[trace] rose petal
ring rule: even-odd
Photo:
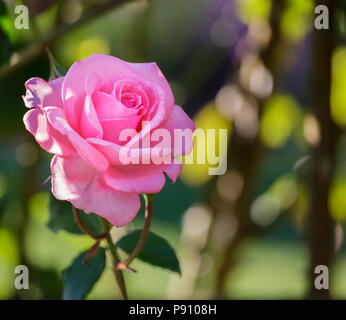
[[[36,140],[43,149],[50,153],[58,155],[69,156],[76,155],[77,153],[70,142],[67,137],[63,135],[53,128],[48,121],[45,113],[46,112],[39,108],[35,108],[30,110],[25,114],[23,119],[26,129],[34,136]]]
[[[136,145],[141,145],[141,141],[154,129],[160,127],[163,122],[167,119],[171,111],[172,110],[167,111],[164,107],[165,101],[165,97],[161,87],[156,87],[158,94],[157,100],[156,102],[156,106],[150,106],[157,110],[151,118],[149,113],[142,117],[141,126],[138,130],[138,134],[130,140],[127,146],[132,147]]]
[[[91,74],[86,75],[85,79],[84,88],[87,94],[91,94],[94,92],[99,90],[103,85],[103,80],[101,76],[95,73],[91,73]]]
[[[180,106],[175,105],[169,117],[166,122],[162,124],[162,128],[169,130],[172,140],[172,152],[174,152],[174,156],[187,155],[192,151],[193,145],[193,141],[192,134],[195,130],[195,126],[193,122]],[[187,128],[186,135],[186,139],[180,139],[180,134],[175,139],[174,136],[178,133],[177,129],[186,130]]]
[[[160,154],[156,153],[157,152],[153,153],[153,148],[134,148],[130,149],[127,145],[122,146],[111,142],[99,139],[93,138],[88,138],[87,141],[103,154],[107,159],[111,165],[119,166],[131,164],[142,164],[158,163],[160,159],[165,158],[172,154],[171,149],[163,149]],[[122,161],[122,159],[126,159],[126,162]],[[123,157],[119,156],[122,152]]]
[[[141,149],[134,149],[132,153],[131,153],[129,148],[107,141],[99,139],[94,138],[90,138],[86,140],[103,154],[107,159],[111,165],[121,166],[122,165],[128,165],[128,163],[124,163],[121,159],[122,159],[120,154],[123,153],[126,157],[129,163],[140,163],[142,162],[146,163],[151,161],[151,148]]]
[[[178,160],[174,159],[174,163],[173,163],[164,169],[164,170],[167,175],[172,181],[174,183],[175,183],[180,174],[182,169],[182,165]]]
[[[128,63],[129,66],[141,77],[159,85],[163,89],[165,98],[165,108],[169,109],[169,110],[173,107],[174,103],[174,97],[172,91],[168,82],[161,71],[158,66],[154,61],[150,63]]]
[[[129,74],[133,74],[133,70],[129,67],[127,63],[115,57],[101,54],[95,54],[83,60],[75,62],[68,71],[65,77],[62,88],[62,95],[64,103],[64,107],[66,112],[66,117],[72,128],[78,131],[79,127],[79,120],[81,115],[85,93],[85,87],[80,85],[85,82],[86,77],[92,74],[97,74],[94,78],[98,76],[102,78],[104,84],[111,82],[115,77]]]
[[[93,138],[88,138],[87,141],[93,146],[101,153],[105,156],[111,165],[121,165],[121,161],[119,159],[120,150],[122,149],[122,146],[101,139]]]
[[[64,78],[65,77],[59,77],[59,78],[52,80],[48,83],[52,88],[53,89],[54,97],[50,97],[52,100],[53,98],[56,103],[52,105],[52,101],[44,101],[45,105],[50,106],[61,106],[63,105],[62,100],[62,86]]]
[[[54,107],[48,107],[44,110],[46,110],[48,119],[51,125],[58,131],[63,135],[66,136],[75,148],[80,156],[95,168],[95,169],[103,171],[107,169],[108,165],[107,159],[97,150],[92,146],[70,127],[65,118],[62,110],[58,108]]]
[[[128,79],[119,80],[114,83],[112,94],[115,98],[128,108],[137,108],[144,109],[143,111],[147,110],[150,105],[148,96],[145,90],[147,87],[141,79],[134,80]],[[134,100],[130,103],[126,100],[130,97]],[[149,94],[151,93],[149,89]]]
[[[138,194],[134,193],[126,193],[112,189],[109,185],[105,184],[101,173],[96,171],[84,161],[78,157],[74,157],[68,158],[55,156],[51,162],[52,180],[52,192],[57,199],[70,201],[75,207],[83,210],[87,213],[93,212],[103,217],[116,227],[120,227],[129,223],[136,215],[140,208],[140,203]]]
[[[101,138],[103,137],[103,129],[100,123],[94,107],[94,105],[90,95],[87,95],[85,99],[84,110],[82,113],[81,118],[81,122],[80,126],[81,130],[81,134],[84,138],[88,138],[92,137]]]
[[[108,94],[101,92],[95,92],[92,97],[96,111],[100,120],[103,120],[119,118],[127,118],[133,116],[137,116],[138,110],[125,107],[122,103],[116,100],[116,98]]]
[[[158,193],[163,187],[165,183],[165,177],[163,172],[166,172],[169,177],[175,182],[181,171],[182,166],[181,164],[155,165],[154,164],[146,165],[131,165],[119,167],[111,167],[105,172],[104,177],[106,183],[113,188],[116,189],[127,192],[148,193]]]
[[[29,108],[37,107],[54,106],[61,107],[62,105],[61,92],[62,84],[64,77],[61,77],[52,81],[48,83],[44,80],[40,78],[35,77],[28,80],[25,84],[26,90],[26,94],[23,98],[25,105]]]
[[[130,118],[112,119],[100,121],[104,132],[103,139],[121,145],[125,144],[126,143],[119,140],[120,134],[123,130],[132,129],[136,130],[136,129],[141,118],[141,116],[135,116]]]

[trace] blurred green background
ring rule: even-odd
[[[230,132],[227,158],[228,170],[223,176],[208,176],[209,165],[186,165],[180,178],[174,186],[169,182],[156,198],[153,225],[153,231],[166,238],[177,251],[182,270],[182,277],[135,260],[133,267],[139,272],[125,275],[130,298],[149,299],[174,299],[222,297],[236,299],[302,299],[309,293],[309,264],[311,253],[308,212],[312,202],[320,200],[313,196],[310,180],[311,170],[323,171],[323,163],[317,163],[311,151],[320,145],[324,126],[314,108],[314,92],[312,86],[317,77],[329,77],[315,68],[313,61],[315,32],[313,27],[315,2],[311,0],[147,0],[126,1],[66,0],[32,0],[22,1],[0,0],[0,299],[60,299],[62,294],[61,272],[79,252],[91,246],[93,242],[87,236],[73,235],[64,231],[54,232],[46,226],[49,220],[49,185],[40,185],[49,175],[50,155],[41,150],[24,127],[22,119],[26,109],[21,97],[25,93],[24,82],[34,76],[48,79],[49,67],[45,46],[50,48],[58,62],[67,70],[74,61],[83,59],[94,53],[110,54],[131,62],[156,61],[172,86],[176,101],[195,121],[197,128],[227,128]],[[319,235],[321,244],[332,235],[330,271],[330,294],[332,298],[346,299],[346,247],[343,240],[346,214],[346,86],[345,1],[335,1],[330,13],[334,18],[331,33],[336,38],[331,59],[324,60],[331,67],[330,109],[331,119],[338,131],[336,151],[327,155],[331,163],[327,215],[331,217],[330,233]],[[118,297],[112,272],[109,266],[87,298],[92,299],[113,299]],[[14,267],[19,264],[28,265],[30,273],[30,290],[17,291],[14,286]],[[30,26],[28,30],[16,30],[14,7],[21,4],[29,6]],[[143,216],[141,212],[128,227],[114,230],[115,239],[132,229],[143,226]]]

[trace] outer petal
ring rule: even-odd
[[[52,104],[52,102],[50,101],[45,101],[48,103],[44,105],[47,106],[62,106],[62,86],[64,79],[64,77],[60,77],[49,82],[49,85],[52,87],[54,95],[52,98],[55,100],[56,104]]]
[[[39,107],[52,106],[56,106],[61,107],[62,105],[61,94],[62,84],[64,77],[59,78],[54,80],[48,83],[44,80],[40,78],[32,78],[28,80],[25,84],[26,90],[26,96],[23,96],[23,101],[24,99],[25,104],[28,108]]]
[[[135,164],[146,163],[150,163],[156,161],[156,154],[152,153],[153,149],[147,148],[142,148],[138,149],[134,148],[130,149],[127,145],[122,146],[118,144],[103,140],[95,138],[88,138],[87,141],[103,154],[107,159],[111,165],[120,166],[126,165],[128,164],[121,161],[120,154],[123,153],[128,158],[131,163]],[[160,159],[164,158],[172,153],[171,149],[163,149],[160,155]]]
[[[175,105],[169,117],[166,122],[162,126],[161,128],[169,130],[172,140],[172,148],[175,156],[186,155],[192,151],[193,145],[192,133],[195,131],[195,126],[193,122],[180,106]],[[178,133],[178,137],[174,138],[175,134],[177,133],[176,129],[186,130],[187,129],[185,137],[186,137],[185,141],[181,139]]]
[[[120,157],[119,155],[123,147],[114,143],[104,140],[96,138],[88,138],[87,141],[101,153],[105,156],[111,165],[121,165]]]
[[[135,216],[140,208],[140,202],[138,194],[134,193],[126,193],[112,189],[111,187],[104,183],[101,173],[96,171],[85,162],[78,157],[67,158],[55,156],[51,162],[52,180],[52,192],[57,199],[70,201],[75,207],[83,210],[87,213],[93,212],[105,218],[112,224],[118,227],[128,224]]]
[[[180,173],[182,166],[181,164],[168,164],[156,165],[150,164],[152,165],[131,165],[119,167],[111,167],[105,172],[104,177],[106,183],[113,188],[116,189],[127,192],[148,193],[158,193],[162,189],[165,184],[165,177],[163,172],[166,172],[168,176],[172,179],[174,183]]]
[[[110,82],[115,78],[124,75],[133,74],[133,70],[129,67],[127,63],[117,58],[111,56],[99,54],[95,54],[85,59],[74,63],[66,74],[63,84],[62,93],[67,120],[73,128],[78,131],[80,118],[83,106],[84,97],[88,86],[87,82],[90,82],[87,77],[94,73],[94,78],[98,77],[103,80],[103,85]]]
[[[172,181],[174,183],[175,183],[180,174],[182,169],[182,165],[179,161],[175,159],[175,162],[164,170],[167,175]]]
[[[85,160],[97,170],[105,171],[108,167],[108,162],[106,158],[97,150],[92,146],[70,127],[65,118],[62,110],[58,108],[54,107],[49,107],[45,109],[47,113],[48,119],[51,125],[60,133],[68,138],[68,139],[75,148],[80,156]]]
[[[59,155],[70,156],[78,154],[66,136],[63,135],[53,128],[48,121],[45,111],[39,108],[33,108],[27,112],[24,116],[23,120],[26,128],[35,138],[41,147],[48,152]]]

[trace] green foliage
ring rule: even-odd
[[[175,253],[173,249],[167,241],[163,238],[159,236],[152,232],[149,232],[145,243],[142,249],[137,257],[138,258],[152,265],[167,269],[177,273],[181,274],[179,262]],[[122,238],[116,243],[116,247],[120,248],[129,254],[133,251],[139,239],[142,230],[135,230],[135,231],[127,235]]]
[[[63,286],[63,300],[79,300],[84,299],[93,287],[100,277],[103,272],[105,268],[106,260],[105,251],[103,248],[99,248],[97,252],[94,256],[89,259],[89,266],[84,260],[87,251],[81,253],[72,263],[68,268],[64,270],[62,274]]]
[[[74,234],[84,234],[84,233],[75,222],[72,210],[72,204],[66,201],[62,201],[55,199],[53,195],[51,195],[50,200],[49,210],[50,214],[50,218],[48,223],[48,227],[54,232],[58,232],[60,230],[64,230]],[[100,222],[98,218],[95,214],[86,214],[80,210],[80,214],[83,221],[89,230],[97,234],[101,233],[101,227]]]

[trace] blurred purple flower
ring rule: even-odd
[[[239,19],[237,13],[237,0],[206,0],[206,7],[204,20],[205,22],[200,35],[200,40],[206,44],[211,43],[216,46],[228,50],[230,59],[238,61],[247,49],[246,36],[249,27]]]

